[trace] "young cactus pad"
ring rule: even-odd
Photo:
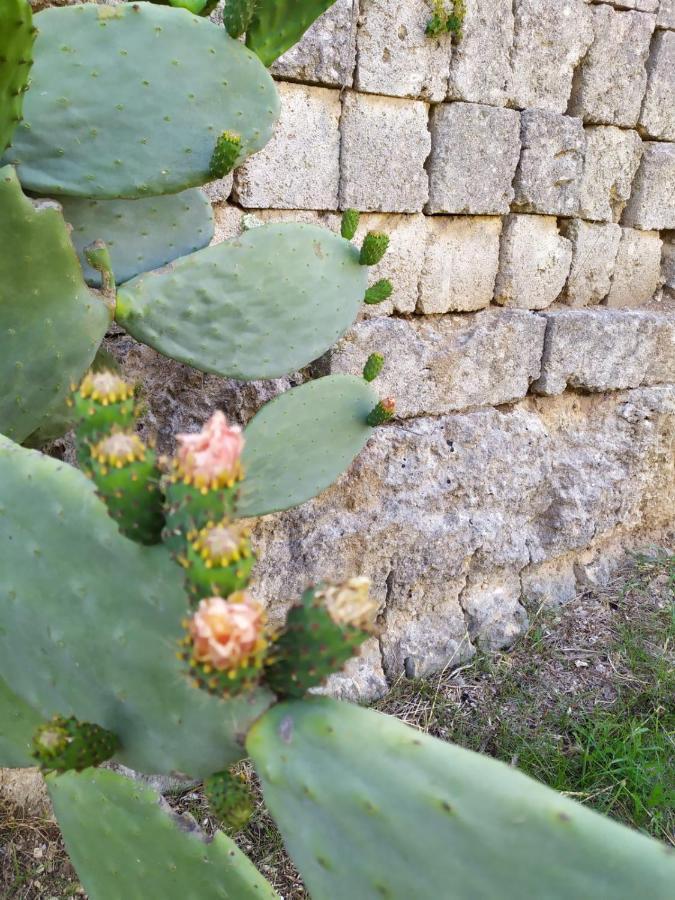
[[[23,195],[14,170],[10,166],[0,169],[0,331],[2,335],[2,353],[0,357],[0,432],[20,442],[39,427],[45,412],[65,398],[73,382],[78,383],[91,363],[110,322],[111,312],[102,297],[87,288],[60,209],[53,204],[35,203]]]
[[[324,229],[304,224],[291,223],[260,226],[239,237],[176,260],[166,272],[142,275],[127,283],[118,293],[116,320],[134,337],[173,358],[208,372],[243,380],[279,377],[297,370],[322,355],[343,334],[356,317],[366,289],[367,271],[359,265],[359,253],[350,243]]]
[[[265,66],[269,66],[288,49],[298,42],[309,26],[333,4],[336,0],[258,0],[253,17],[246,31],[246,43],[259,57]]]
[[[27,0],[3,0],[0,4],[0,155],[9,144],[16,127],[21,119],[24,94],[27,88],[32,59],[32,52],[36,31],[32,23],[31,8]]]
[[[33,755],[43,771],[54,771],[58,772],[77,771],[96,766],[110,759],[119,748],[119,740],[115,734],[93,723],[80,722],[73,717],[57,716],[37,728],[33,738]]]
[[[213,775],[204,781],[203,788],[205,796],[213,813],[227,829],[235,833],[244,828],[254,813],[254,803],[251,790],[243,777],[231,774],[228,770]]]
[[[97,198],[138,197],[176,192],[211,181],[210,162],[219,136],[229,129],[241,134],[241,160],[262,148],[270,138],[280,110],[274,82],[254,54],[213,24],[184,10],[143,3],[132,3],[111,7],[92,4],[45,10],[34,18],[39,29],[32,75],[32,90],[25,96],[24,121],[17,130],[6,160],[16,163],[23,186],[45,196],[62,194]]]
[[[534,781],[505,764],[430,737],[378,712],[322,698],[278,704],[265,714],[249,732],[247,747],[262,781],[264,797],[312,897],[339,900],[382,897],[388,900],[498,898],[502,900],[593,898],[670,900],[675,879],[675,858],[664,845],[601,816]]]

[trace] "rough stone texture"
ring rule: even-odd
[[[366,95],[349,92],[344,96],[341,129],[342,135],[340,189],[340,209],[353,207],[365,211],[388,212],[421,212],[428,197],[428,180],[424,165],[431,148],[430,134],[427,127],[428,107],[425,102]]]
[[[386,363],[377,383],[380,395],[396,397],[397,417],[406,418],[423,415],[435,415],[474,406],[503,404],[525,396],[531,381],[539,376],[545,323],[540,317],[524,311],[488,309],[476,313],[414,318],[409,320],[377,318],[356,325],[331,352],[330,371],[360,374],[368,354],[378,351],[384,354]]]
[[[432,109],[431,122],[432,150],[428,165],[429,173],[429,202],[425,211],[432,213],[495,215],[508,212],[513,195],[512,183],[519,157],[520,147],[520,115],[515,111],[478,104],[456,102],[437,106]]]
[[[352,87],[356,53],[355,39],[358,9],[355,0],[336,0],[333,6],[317,19],[304,35],[300,42],[277,59],[270,68],[273,75],[280,78],[340,87]]]
[[[492,105],[503,106],[507,104],[511,95],[511,52],[514,36],[514,18],[511,0],[465,0],[466,11],[462,29],[462,38],[453,49],[451,60],[448,98]]]
[[[572,259],[572,246],[570,241],[560,235],[555,217],[514,214],[506,218],[502,233],[499,266],[494,295],[495,302],[501,305],[526,309],[542,309],[554,302],[563,289],[569,273]]]
[[[538,607],[552,607],[559,606],[571,601],[577,595],[577,586],[573,560],[567,555],[526,567],[521,574],[522,595],[525,600]]]
[[[424,263],[419,284],[419,298],[418,311],[425,313],[443,313],[451,311],[474,311],[488,306],[492,299],[499,260],[499,251],[502,220],[498,217],[437,217],[428,218],[426,247],[424,253]]]
[[[562,299],[570,306],[588,306],[600,303],[609,292],[622,230],[617,224],[591,223],[576,219],[561,224],[562,232],[572,242],[573,248],[572,262],[569,276]]]
[[[591,12],[583,0],[513,0],[515,15],[515,37],[512,58],[513,74],[512,99],[516,107],[542,109],[561,114],[567,110],[572,84],[573,71],[588,49],[593,39]]]
[[[521,156],[514,183],[515,193],[513,208],[519,211],[540,213],[550,215],[572,216],[578,212],[580,185],[584,156],[585,138],[582,120],[539,110],[526,110],[521,115]]]
[[[581,184],[579,212],[582,217],[593,220],[618,223],[630,195],[632,184],[644,149],[638,133],[611,126],[590,126],[585,129],[586,139],[585,159]]]
[[[657,18],[657,27],[667,29],[675,29],[675,0],[660,0],[659,12]]]
[[[657,12],[659,5],[659,0],[586,0],[585,2],[604,3],[610,4],[618,9],[633,10],[650,13]]]
[[[429,7],[424,3],[402,3],[398,0],[362,0],[357,39],[357,51],[356,88],[362,91],[393,96],[417,98],[434,101],[442,100],[446,97],[452,45],[449,34],[434,39],[425,34],[425,28],[430,16]]]
[[[650,57],[647,64],[648,82],[639,123],[640,127],[647,136],[657,139],[675,141],[675,31],[658,31],[654,38]]]
[[[592,7],[593,24],[595,40],[575,75],[569,111],[572,115],[581,116],[585,122],[633,127],[637,124],[647,82],[646,64],[656,16],[640,12],[615,10],[608,5]]]
[[[623,216],[622,223],[646,230],[675,228],[675,143],[645,142],[643,156],[633,186],[631,196]]]
[[[587,310],[559,310],[542,313],[547,322],[541,377],[531,386],[536,393],[548,395],[561,393],[567,387],[596,392],[667,383],[675,380],[675,317],[654,312],[600,309]]]
[[[622,228],[611,286],[607,300],[607,306],[626,308],[642,306],[650,300],[657,288],[660,278],[661,256],[661,241],[657,232],[649,232],[626,228]]]
[[[661,277],[666,295],[675,300],[675,233],[671,232],[663,234],[663,242],[661,266]]]
[[[20,769],[0,768],[0,799],[19,808],[24,815],[54,820],[51,804],[44,779],[38,768],[26,768]]]
[[[234,176],[232,173],[224,178],[211,182],[203,186],[202,189],[208,197],[211,203],[215,203],[227,200],[232,192]]]
[[[336,209],[338,196],[340,141],[339,124],[341,108],[339,91],[280,82],[278,86],[282,104],[281,116],[274,136],[265,148],[245,162],[235,173],[234,198],[244,207],[266,208]]]

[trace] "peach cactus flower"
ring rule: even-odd
[[[229,601],[219,597],[213,597],[201,600],[198,609],[188,624],[193,646],[193,655],[197,662],[210,665],[219,671],[235,669],[250,656],[264,647],[262,636],[264,618],[263,609],[244,592],[236,592]]]
[[[204,426],[201,432],[192,434],[178,434],[176,438],[178,445],[176,456],[177,465],[181,473],[199,484],[210,485],[210,484],[237,480],[241,474],[239,461],[244,445],[244,439],[240,426],[229,425],[225,416],[221,411],[216,411]]]

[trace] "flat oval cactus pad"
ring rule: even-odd
[[[1,0],[0,5],[0,153],[2,153],[10,141],[14,131],[21,118],[24,95],[28,85],[29,74],[32,62],[32,50],[36,32],[32,22],[31,8],[27,0]]]

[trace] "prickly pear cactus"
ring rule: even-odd
[[[232,774],[227,770],[213,775],[204,781],[203,789],[211,810],[228,830],[235,833],[244,828],[252,816],[254,807],[251,791],[242,776]]]
[[[32,22],[31,8],[27,0],[4,0],[0,6],[0,155],[10,143],[13,134],[22,117],[23,99],[29,83],[29,75],[32,63],[32,52],[36,34],[36,30]]]
[[[81,771],[86,768],[99,765],[112,757],[119,748],[119,740],[116,735],[92,723],[80,722],[73,717],[57,716],[37,728],[33,738],[33,756],[44,772],[54,771],[61,773],[68,771]]]
[[[0,677],[0,767],[28,767],[34,765],[34,760],[32,756],[32,739],[36,730],[42,722],[43,718],[38,711],[12,691],[4,680]]]
[[[336,0],[258,0],[253,16],[246,28],[246,43],[259,57],[267,67],[288,49],[298,42],[310,25],[332,5]]]

